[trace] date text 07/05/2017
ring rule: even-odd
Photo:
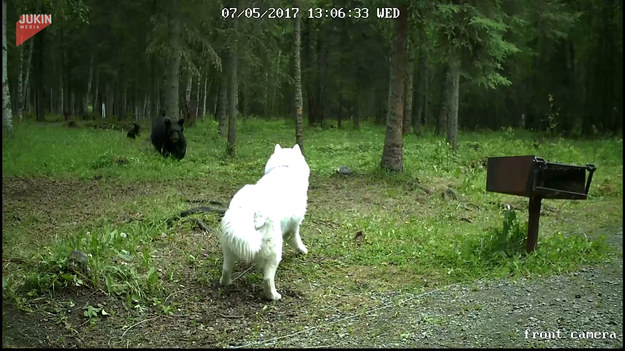
[[[236,18],[259,19],[265,18],[270,19],[287,19],[296,18],[303,15],[306,18],[316,19],[323,18],[336,18],[341,19],[345,18],[364,19],[371,17],[369,8],[355,8],[351,9],[339,8],[311,8],[301,12],[299,8],[269,8],[265,9],[257,8],[244,8],[224,7],[221,11],[222,18]],[[399,17],[400,10],[396,8],[375,8],[375,14],[377,18],[395,18]]]

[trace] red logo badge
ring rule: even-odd
[[[20,16],[20,21],[16,22],[16,46],[18,46],[52,23],[52,18],[51,14],[25,14]]]

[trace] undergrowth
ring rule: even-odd
[[[344,273],[355,267],[370,267],[362,277],[375,287],[379,280],[390,281],[390,289],[410,289],[428,284],[440,284],[484,278],[530,276],[565,272],[586,264],[595,264],[623,255],[595,234],[609,234],[610,225],[622,224],[622,139],[581,140],[560,138],[548,139],[528,131],[467,132],[460,135],[459,151],[455,154],[441,137],[427,130],[421,136],[407,135],[404,140],[404,172],[398,174],[381,171],[379,166],[384,134],[382,126],[363,124],[361,130],[306,128],[305,133],[305,154],[311,170],[310,210],[302,226],[302,237],[312,251],[296,265],[284,261],[281,269],[296,271],[298,275],[321,281],[328,280],[356,289],[354,282],[345,281]],[[186,206],[178,196],[158,197],[148,194],[137,197],[138,204],[119,204],[120,213],[136,206],[144,217],[125,223],[104,219],[88,219],[57,240],[22,250],[33,254],[26,258],[30,262],[3,274],[3,297],[12,299],[25,310],[29,299],[54,292],[69,286],[101,290],[124,299],[129,306],[158,305],[166,314],[172,310],[164,301],[168,287],[179,280],[183,271],[191,269],[197,280],[218,280],[220,259],[218,250],[208,262],[201,260],[201,246],[192,240],[172,239],[193,231],[190,225],[168,225],[166,221]],[[128,139],[121,131],[22,123],[12,139],[3,138],[3,180],[15,177],[92,180],[103,179],[110,183],[140,184],[158,181],[170,181],[176,184],[216,183],[234,189],[257,180],[276,143],[290,147],[294,141],[293,122],[281,120],[242,119],[238,131],[237,157],[225,157],[226,142],[216,134],[217,123],[209,119],[185,130],[188,147],[184,160],[165,159],[155,152],[145,133],[135,140]],[[537,155],[553,162],[579,164],[594,163],[597,167],[588,199],[581,203],[545,201],[546,206],[555,206],[556,214],[542,220],[538,250],[530,254],[525,253],[527,199],[485,191],[487,157],[506,155]],[[38,220],[3,228],[3,244],[19,242],[19,236],[38,229]],[[88,270],[81,271],[68,264],[74,249],[88,256]],[[336,168],[342,165],[350,167],[355,173],[341,181],[336,178]],[[167,251],[181,254],[183,262],[166,261]],[[359,231],[364,239],[356,245],[353,238]],[[518,204],[516,210],[502,209],[508,203]],[[581,218],[588,215],[588,220],[571,221],[568,217]]]

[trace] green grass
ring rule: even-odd
[[[460,133],[458,153],[453,153],[441,137],[427,131],[421,136],[407,135],[404,140],[404,173],[385,173],[379,169],[384,137],[384,127],[364,123],[361,130],[306,128],[304,133],[305,153],[312,173],[308,213],[301,232],[311,254],[284,261],[280,268],[315,281],[334,280],[353,290],[419,288],[428,285],[485,278],[545,275],[574,270],[582,265],[598,264],[623,254],[601,239],[622,224],[622,138],[607,138],[595,140],[552,138],[526,131],[512,130]],[[187,156],[181,161],[163,158],[154,151],[145,132],[132,141],[121,131],[22,123],[12,139],[3,138],[3,178],[23,177],[88,182],[99,180],[112,185],[169,184],[166,188],[137,195],[132,201],[116,202],[114,194],[101,194],[110,197],[101,215],[84,218],[75,225],[65,225],[63,234],[53,239],[25,241],[24,237],[35,233],[48,219],[39,208],[24,213],[19,224],[3,224],[3,251],[26,258],[32,262],[3,274],[3,296],[12,296],[16,301],[53,292],[65,286],[85,286],[125,297],[130,305],[152,303],[169,312],[171,306],[165,305],[166,286],[187,280],[214,281],[219,278],[221,258],[217,249],[208,260],[202,258],[202,246],[185,236],[192,232],[191,223],[182,221],[169,227],[165,221],[190,206],[176,189],[181,186],[208,187],[225,199],[244,184],[254,182],[262,175],[264,166],[276,143],[290,147],[294,142],[294,127],[291,121],[242,119],[238,127],[237,156],[232,158],[225,157],[226,141],[216,135],[217,123],[208,120],[185,130],[188,145]],[[527,256],[524,251],[527,226],[527,198],[487,192],[485,160],[488,156],[535,155],[553,162],[597,165],[587,201],[543,200],[543,207],[556,209],[541,218],[538,251]],[[79,250],[89,254],[90,271],[82,275],[66,268],[70,250]],[[356,174],[344,179],[334,174],[339,165],[351,167]],[[114,216],[140,212],[142,217],[127,221],[116,220]],[[362,245],[355,245],[352,239],[358,231],[365,233]],[[442,197],[446,188],[452,189],[457,198]],[[503,210],[504,202],[518,207],[516,211]],[[251,272],[247,280],[253,282],[259,278]],[[348,274],[355,280],[343,279]]]

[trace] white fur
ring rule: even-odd
[[[282,148],[277,144],[265,167],[265,175],[254,185],[247,184],[235,194],[221,222],[221,241],[224,258],[222,276],[219,282],[225,286],[232,282],[232,269],[237,259],[254,263],[264,273],[264,294],[268,299],[277,300],[281,298],[275,287],[275,273],[281,260],[283,240],[300,253],[306,254],[307,250],[300,237],[299,228],[306,214],[309,168],[297,144],[292,148]]]

